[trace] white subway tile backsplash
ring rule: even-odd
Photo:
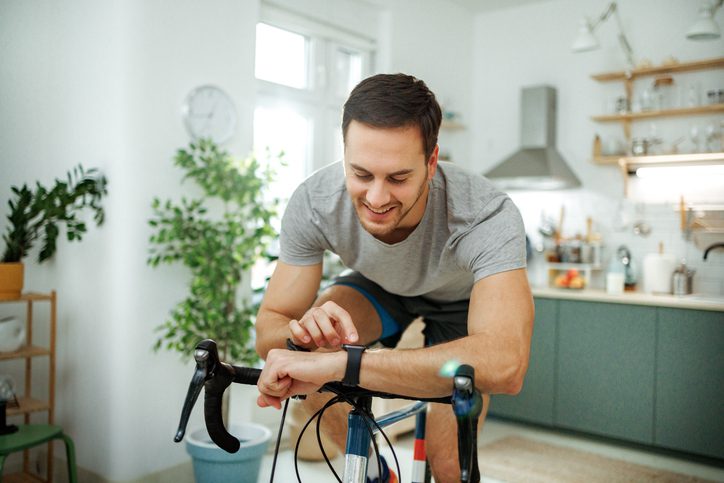
[[[604,264],[608,263],[620,245],[626,245],[631,251],[640,281],[642,261],[646,254],[658,252],[659,242],[663,243],[665,252],[673,254],[679,260],[684,259],[689,267],[695,269],[694,292],[724,296],[724,248],[710,251],[707,261],[702,260],[703,250],[695,245],[692,240],[686,240],[681,230],[679,208],[671,203],[638,203],[614,200],[588,190],[574,190],[550,193],[513,192],[509,194],[520,210],[524,220],[527,232],[534,246],[544,240],[538,231],[542,214],[559,224],[560,206],[564,206],[563,237],[571,237],[578,233],[585,234],[587,217],[593,217],[593,231],[602,234],[604,249]],[[651,227],[651,233],[646,237],[633,235],[633,222],[644,221]],[[603,276],[595,273],[592,282],[593,287],[603,288]],[[533,272],[544,270],[544,264],[533,262],[528,269]],[[531,273],[533,282],[546,280],[541,274]],[[533,253],[539,257],[543,255]]]

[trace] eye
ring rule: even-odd
[[[390,180],[389,181],[394,184],[400,184],[404,183],[407,179],[408,178],[396,178],[392,177],[388,179]]]
[[[372,175],[368,174],[358,173],[354,173],[355,177],[361,180],[366,181],[370,180],[372,179]]]

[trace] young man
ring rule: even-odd
[[[258,384],[258,405],[279,407],[283,400],[295,394],[309,394],[305,404],[310,412],[321,406],[330,396],[314,393],[325,382],[344,379],[349,356],[341,344],[369,344],[379,339],[386,347],[394,347],[403,329],[418,316],[424,317],[426,347],[412,350],[381,349],[363,352],[358,384],[365,388],[420,397],[444,396],[451,393],[452,382],[439,371],[450,360],[474,366],[477,386],[482,393],[518,394],[527,369],[534,310],[525,269],[525,236],[521,217],[511,200],[482,177],[471,174],[450,163],[438,163],[437,139],[442,114],[434,95],[422,81],[403,74],[371,76],[356,86],[345,104],[343,118],[344,160],[318,171],[300,185],[291,198],[282,221],[280,257],[257,318],[257,351],[267,361]],[[456,423],[450,406],[433,404],[427,420],[427,453],[436,482],[459,481]],[[335,252],[354,273],[342,277],[319,295],[323,250]],[[345,415],[341,408],[323,425],[329,436],[344,449]],[[313,352],[293,352],[282,349],[287,338]]]

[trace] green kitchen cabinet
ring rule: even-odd
[[[656,308],[630,305],[559,300],[557,376],[554,417],[556,426],[647,444],[653,444],[656,331]]]
[[[657,347],[655,445],[707,455],[724,459],[724,312],[659,308]]]
[[[535,320],[531,346],[529,365],[521,392],[517,396],[497,395],[492,396],[490,414],[546,425],[553,425],[555,347],[558,304],[557,300],[537,298],[535,302]]]

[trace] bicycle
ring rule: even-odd
[[[378,469],[380,468],[379,449],[373,435],[378,432],[382,435],[392,450],[398,475],[400,475],[399,463],[390,442],[382,428],[414,415],[416,419],[415,442],[412,483],[430,483],[430,466],[425,457],[424,447],[425,431],[425,410],[429,402],[451,404],[458,424],[458,447],[461,483],[477,483],[480,478],[477,457],[477,422],[483,408],[483,401],[480,392],[474,387],[474,369],[468,365],[461,365],[454,371],[452,396],[439,398],[414,398],[397,394],[372,391],[359,387],[347,387],[338,382],[327,382],[319,391],[337,394],[309,419],[300,434],[295,451],[295,467],[297,471],[297,479],[301,482],[297,465],[297,453],[303,433],[312,421],[317,420],[317,438],[322,452],[337,481],[345,483],[365,483],[369,450],[371,443],[377,456]],[[216,445],[230,453],[238,451],[241,443],[225,429],[221,414],[222,394],[231,383],[256,385],[262,369],[234,366],[220,361],[215,341],[207,339],[197,344],[194,353],[196,366],[183,407],[180,421],[174,441],[178,443],[183,439],[192,409],[203,387],[205,391],[204,404],[204,419],[210,437]],[[344,479],[340,479],[327,457],[321,442],[320,423],[324,410],[341,400],[353,406],[348,416],[347,446],[345,453]],[[414,400],[411,405],[374,419],[371,411],[372,397]],[[271,477],[272,482],[288,401],[286,401],[277,438]],[[287,340],[287,347],[291,350],[302,350]]]

